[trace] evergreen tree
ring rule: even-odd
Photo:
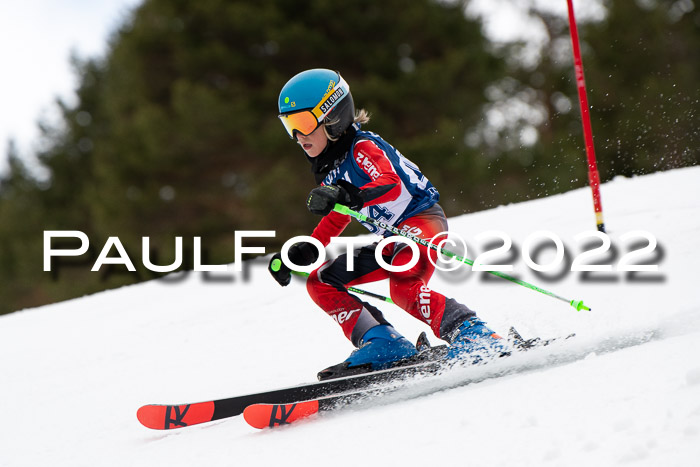
[[[700,11],[693,9],[691,1],[649,0],[633,2],[619,0],[609,3],[607,20],[586,27],[586,40],[590,47],[588,74],[592,83],[590,100],[599,123],[596,130],[601,170],[608,179],[617,174],[629,176],[691,165],[700,164],[700,61],[697,57],[700,49]]]
[[[277,238],[267,246],[276,247],[291,236],[308,233],[319,219],[305,211],[303,203],[314,182],[302,151],[291,142],[276,118],[278,91],[291,76],[305,69],[319,67],[338,69],[351,85],[356,104],[373,113],[369,125],[416,163],[439,189],[448,216],[586,186],[586,163],[566,18],[533,9],[545,26],[549,38],[536,65],[516,61],[519,44],[497,49],[484,38],[478,21],[464,16],[466,2],[360,0],[350,3],[310,0],[302,4],[289,0],[145,0],[113,35],[104,60],[73,60],[79,82],[76,105],[59,102],[62,118],[59,126],[42,126],[43,140],[37,156],[49,178],[36,180],[9,146],[10,168],[0,182],[0,313],[62,299],[155,276],[141,266],[137,275],[116,266],[99,275],[88,270],[108,236],[119,236],[137,267],[141,257],[141,237],[150,236],[156,265],[172,263],[174,236],[183,236],[190,251],[192,236],[201,236],[209,264],[231,262],[234,230],[277,230]],[[579,25],[599,167],[603,180],[699,163],[698,122],[700,13],[689,0],[607,0],[605,19]],[[78,261],[62,260],[59,275],[42,272],[43,230],[82,230],[93,241],[90,253]],[[357,225],[349,233],[363,232]]]
[[[109,236],[118,236],[136,264],[140,261],[141,237],[148,236],[156,249],[158,265],[172,262],[174,237],[202,236],[211,263],[231,262],[234,230],[275,229],[277,246],[290,236],[309,232],[318,220],[304,209],[304,199],[314,183],[302,151],[289,140],[276,117],[278,92],[289,77],[307,68],[320,67],[338,69],[351,84],[356,103],[374,114],[368,128],[378,131],[422,168],[443,191],[444,204],[455,213],[468,208],[460,195],[479,177],[478,151],[463,144],[465,131],[480,119],[484,88],[503,73],[502,60],[490,53],[477,20],[465,18],[463,2],[361,0],[350,4],[320,0],[305,2],[266,0],[146,0],[112,37],[105,60],[74,60],[79,79],[78,102],[76,106],[61,105],[63,120],[58,128],[45,128],[43,149],[38,156],[49,174],[48,188],[31,187],[40,220],[32,224],[34,239],[47,229],[83,230],[99,249]],[[83,283],[94,289],[153,276],[141,269],[139,274],[103,276],[85,270]],[[61,292],[46,280],[34,282],[36,290]],[[76,292],[61,278],[67,294]]]
[[[602,180],[607,181],[618,175],[642,174],[700,163],[698,103],[700,99],[700,63],[695,57],[700,41],[700,12],[687,7],[688,2],[665,0],[607,0],[604,20],[579,23],[579,30],[597,159]],[[509,77],[491,86],[494,103],[490,108],[503,108],[504,102],[515,101],[520,107],[510,104],[510,109],[528,108],[520,119],[503,128],[502,133],[488,141],[490,147],[492,184],[499,188],[486,191],[488,200],[497,204],[556,193],[587,185],[587,167],[567,18],[533,7],[529,13],[541,20],[548,36],[536,66],[515,61],[522,44],[514,44],[504,51],[511,65]],[[523,134],[531,135],[531,128],[536,128],[536,143],[531,145],[522,143]],[[482,135],[494,130],[487,126],[481,129]]]

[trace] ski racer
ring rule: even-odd
[[[446,217],[438,202],[439,192],[415,165],[377,134],[360,129],[370,118],[364,109],[356,111],[348,84],[338,72],[326,69],[311,69],[297,74],[284,85],[279,96],[279,117],[289,135],[304,151],[318,186],[308,195],[307,206],[312,213],[323,216],[311,235],[326,247],[332,237],[339,236],[350,222],[351,217],[332,210],[338,202],[369,217],[428,240],[438,235],[436,242],[445,235],[448,228]],[[388,279],[391,298],[395,304],[429,326],[435,335],[449,343],[448,358],[468,358],[475,354],[502,355],[510,352],[506,342],[484,324],[470,308],[429,288],[428,283],[435,268],[436,252],[420,245],[418,262],[405,272],[391,272],[381,267],[375,257],[377,242],[354,249],[352,259],[343,254],[324,264],[310,274],[306,286],[312,300],[339,324],[343,332],[356,348],[345,361],[320,373],[321,378],[386,368],[416,356],[418,350],[390,324],[379,309],[348,292],[348,286]],[[413,250],[403,243],[395,242],[387,245],[381,253],[385,262],[393,266],[407,265],[413,256]],[[288,257],[295,265],[306,266],[316,262],[319,252],[313,244],[301,241],[289,248]],[[269,271],[281,286],[290,284],[291,270],[284,264],[280,265],[281,253],[275,253],[270,262]],[[369,224],[364,224],[370,231],[385,237],[393,234]]]

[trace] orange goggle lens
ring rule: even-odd
[[[297,131],[304,135],[308,135],[314,131],[318,127],[319,123],[317,119],[310,110],[296,112],[297,113],[279,115],[279,118],[284,126],[291,138],[294,138],[294,132]]]

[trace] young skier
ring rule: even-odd
[[[323,216],[311,236],[326,246],[332,237],[339,236],[352,219],[333,210],[334,204],[339,203],[370,217],[429,240],[448,229],[445,215],[438,203],[439,193],[417,167],[377,134],[359,129],[370,120],[364,108],[356,113],[349,87],[339,73],[325,69],[313,69],[299,73],[286,83],[279,96],[279,117],[290,137],[303,148],[318,186],[311,191],[306,205],[312,213]],[[347,287],[389,278],[391,300],[411,315],[429,325],[435,335],[449,343],[448,357],[463,358],[475,355],[501,355],[510,352],[506,342],[487,327],[468,307],[429,288],[427,284],[433,272],[437,253],[420,245],[418,263],[405,272],[391,272],[382,268],[374,257],[377,243],[354,249],[351,269],[346,253],[326,263],[311,273],[307,281],[307,289],[314,302],[335,320],[356,348],[344,362],[321,372],[320,377],[331,377],[346,373],[383,369],[416,355],[417,348],[391,326],[379,309],[349,293]],[[300,242],[289,248],[288,258],[301,267],[315,263],[319,252],[312,243]],[[388,245],[381,254],[385,262],[394,266],[407,265],[414,253],[405,244],[397,242]],[[291,270],[284,264],[279,267],[280,252],[271,258],[269,271],[281,286],[289,285]],[[392,234],[365,223],[370,231],[386,237]]]

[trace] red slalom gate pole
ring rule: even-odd
[[[584,72],[581,58],[579,38],[575,18],[572,0],[567,0],[570,31],[574,60],[575,72],[578,91],[587,158],[589,182],[592,192],[597,228],[600,232],[605,232],[600,191],[600,179],[596,159],[590,118],[590,114],[585,85]]]

